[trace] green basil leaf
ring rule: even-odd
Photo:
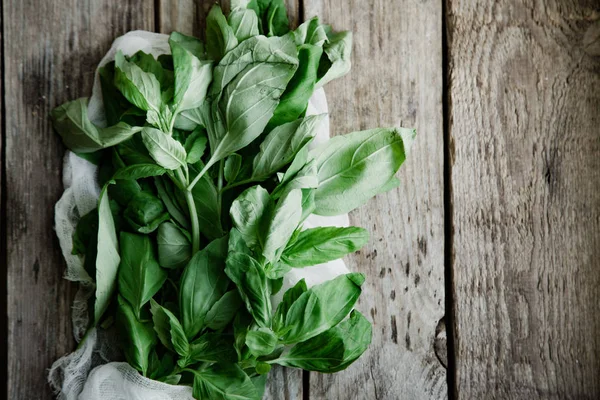
[[[138,127],[132,127],[124,122],[120,122],[115,125],[105,128],[98,128],[89,120],[87,112],[88,98],[82,98],[66,103],[52,110],[51,115],[53,126],[62,138],[64,143],[68,148],[77,153],[90,153],[104,148],[113,146],[125,141],[142,129]]]
[[[151,303],[151,311],[153,320],[154,328],[162,344],[167,348],[175,351],[180,356],[184,358],[188,357],[190,352],[190,346],[180,322],[174,314],[166,308],[161,306],[155,301],[152,298]]]
[[[187,153],[187,163],[194,164],[201,160],[201,158],[205,151],[207,142],[207,137],[202,128],[196,128],[187,138],[185,144],[185,149]]]
[[[148,54],[140,50],[130,57],[129,61],[137,65],[145,72],[153,74],[159,82],[162,93],[163,102],[167,103],[172,95],[174,79],[173,72],[164,68],[159,61],[158,61],[150,54]]]
[[[317,129],[325,118],[326,114],[321,114],[302,118],[276,127],[266,136],[260,146],[260,152],[254,157],[252,176],[253,180],[263,180],[279,171],[293,160],[298,152],[309,142],[314,138]]]
[[[142,233],[150,233],[157,229],[159,225],[169,219],[169,215],[165,211],[164,205],[160,199],[150,193],[142,191],[138,193],[131,199],[123,213],[124,218],[135,231]]]
[[[166,352],[160,359],[156,351],[151,353],[150,361],[150,365],[148,373],[148,378],[155,380],[159,380],[163,382],[169,377],[172,376],[175,366],[175,364],[172,353]]]
[[[197,399],[226,400],[257,400],[257,392],[254,385],[246,373],[236,364],[216,364],[194,373],[193,396]]]
[[[315,89],[322,87],[329,82],[345,75],[350,71],[351,67],[352,41],[352,32],[348,31],[334,33],[328,33],[328,41],[322,46],[327,57],[322,57],[319,67],[319,79],[316,84]]]
[[[182,268],[188,263],[191,258],[192,249],[189,234],[183,231],[172,222],[163,222],[158,229],[157,236],[158,260],[161,267],[171,269]]]
[[[301,170],[296,173],[293,177],[289,178],[284,175],[282,183],[280,183],[273,192],[272,197],[277,198],[285,196],[291,191],[295,189],[311,189],[318,188],[319,186],[317,167],[315,160],[310,160]]]
[[[305,279],[301,279],[291,288],[287,290],[284,294],[281,302],[278,306],[275,313],[272,321],[273,331],[277,332],[281,332],[285,326],[285,322],[287,314],[290,308],[295,301],[304,293],[308,290]]]
[[[335,137],[312,151],[311,155],[317,162],[319,186],[315,194],[315,201],[316,205],[315,214],[332,216],[346,213],[363,204],[379,192],[394,176],[405,159],[406,153],[411,144],[415,134],[415,130],[409,129],[379,128]]]
[[[94,310],[94,325],[98,324],[102,316],[108,307],[116,287],[118,268],[120,263],[119,248],[114,222],[107,193],[107,186],[105,186],[100,194],[98,206],[98,219],[97,254],[95,264],[95,285],[96,283]]]
[[[232,363],[237,361],[237,357],[233,345],[233,336],[221,333],[206,333],[201,336],[190,344],[190,353],[188,362],[192,363],[199,362],[207,362]]]
[[[197,211],[200,228],[200,231],[208,238],[212,240],[223,236],[224,232],[222,227],[219,210],[218,196],[218,192],[213,180],[206,173],[192,189],[192,194]],[[190,167],[190,174],[193,176],[199,172],[194,167]]]
[[[319,227],[305,230],[300,233],[296,241],[285,249],[281,260],[291,267],[300,268],[320,264],[341,258],[346,255],[354,252],[361,248],[368,242],[369,234],[365,229],[356,227],[339,228],[337,227]]]
[[[170,36],[169,40],[177,42],[183,48],[188,51],[194,56],[201,60],[206,60],[205,48],[203,43],[198,39],[194,37],[185,35],[178,32],[172,32]],[[174,62],[171,56],[171,69],[174,70]]]
[[[354,310],[350,315],[349,319],[343,321],[336,326],[312,338],[293,346],[288,353],[277,359],[277,363],[284,366],[326,373],[337,372],[346,368],[359,357],[363,354],[371,342],[372,330],[371,325],[362,314]]]
[[[331,328],[341,322],[351,310],[361,293],[361,286],[364,281],[364,274],[350,273],[339,276],[334,279],[312,287],[304,293],[292,304],[287,313],[285,323],[281,329],[283,333],[283,343],[288,344],[305,341]]]
[[[166,207],[171,217],[181,226],[187,229],[190,229],[189,219],[181,204],[185,204],[185,200],[179,201],[178,191],[180,190],[169,180],[162,178],[155,178],[154,182],[159,196],[161,200]]]
[[[73,246],[72,251],[72,255],[86,255],[86,250],[92,240],[97,242],[96,236],[98,232],[98,209],[96,208],[91,211],[80,218],[77,224],[75,232],[72,239]]]
[[[109,126],[117,124],[119,122],[128,122],[132,125],[138,125],[133,121],[139,116],[145,116],[145,112],[132,105],[121,93],[114,85],[115,67],[114,60],[97,69],[101,88],[104,110],[104,115]]]
[[[270,36],[284,36],[289,30],[289,21],[287,15],[285,4],[283,0],[255,0],[247,3],[246,7],[255,11],[259,19],[259,25],[261,33]]]
[[[157,78],[152,73],[144,72],[138,65],[128,61],[120,50],[115,54],[115,85],[128,101],[144,111],[152,110],[156,112],[161,111],[162,103],[160,84]]]
[[[256,248],[262,245],[262,222],[263,215],[271,215],[273,207],[267,190],[257,185],[246,190],[233,202],[230,210],[230,214],[233,224],[241,235],[247,245],[251,248]]]
[[[146,376],[148,372],[150,354],[157,342],[155,333],[152,328],[151,324],[141,322],[137,319],[133,310],[127,301],[122,297],[118,295],[117,324],[120,331],[120,338],[124,339],[123,351],[129,364]]]
[[[163,175],[167,171],[162,167],[158,166],[154,164],[135,164],[120,169],[113,175],[113,179],[117,180],[118,179],[134,180]]]
[[[278,342],[278,339],[274,332],[269,328],[260,328],[257,330],[250,330],[246,335],[246,344],[250,350],[253,355],[257,357],[264,356],[268,355],[274,352]]]
[[[294,75],[288,84],[286,89],[282,96],[273,116],[269,122],[269,126],[277,126],[295,120],[306,111],[308,104],[310,98],[313,94],[318,77],[318,69],[323,49],[317,45],[307,44],[301,45],[298,52],[299,66]]]
[[[206,19],[206,23],[207,53],[210,59],[218,61],[227,53],[238,45],[238,41],[231,27],[228,25],[227,20],[223,14],[221,9],[218,5],[214,5],[211,9]]]
[[[215,330],[219,330],[223,329],[232,321],[242,304],[242,301],[237,290],[231,290],[223,295],[211,308],[206,315],[205,323],[208,328]]]
[[[227,19],[238,42],[240,43],[252,37],[259,35],[258,22],[258,18],[255,12],[251,10],[240,8],[233,8]]]
[[[169,42],[171,48],[173,59],[175,78],[175,89],[173,101],[175,109],[180,111],[197,108],[204,102],[208,88],[212,80],[212,62],[200,60],[189,51],[178,41],[183,35],[177,33],[170,35]]]
[[[224,167],[224,177],[227,182],[234,182],[240,170],[242,162],[242,157],[239,155],[234,153],[227,157]]]
[[[302,194],[300,190],[293,190],[283,197],[278,201],[269,224],[265,239],[262,253],[265,258],[272,263],[276,262],[287,244],[292,235],[300,223],[302,212]]]
[[[222,238],[213,241],[202,250],[195,254],[186,267],[181,278],[179,298],[183,327],[187,338],[193,338],[205,327],[204,320],[206,315],[215,303],[225,294],[228,284],[227,278],[224,272],[224,266],[227,253],[227,238]]]
[[[186,160],[186,152],[183,146],[177,140],[157,129],[147,127],[142,130],[142,139],[152,158],[161,166],[170,170],[174,170],[187,165]]]
[[[147,149],[144,144],[140,133],[134,135],[129,139],[117,145],[116,149],[120,157],[127,165],[140,164],[154,164],[154,160],[150,156]]]
[[[140,319],[140,313],[142,308],[158,291],[166,280],[167,276],[166,272],[160,267],[155,257],[155,251],[149,237],[145,235],[138,235],[125,232],[121,232],[120,239],[121,261],[119,265],[119,271],[118,275],[119,285],[119,292],[130,304],[137,318]]]
[[[320,24],[318,17],[313,17],[313,18],[303,23],[293,32],[295,40],[296,45],[300,46],[304,44],[309,44],[318,46],[322,47],[328,39],[326,30],[323,25]]]

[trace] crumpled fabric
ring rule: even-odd
[[[86,333],[89,320],[87,301],[95,293],[93,280],[84,269],[82,256],[72,255],[72,237],[79,219],[96,207],[100,191],[97,181],[97,166],[68,151],[64,157],[63,176],[64,193],[55,206],[55,228],[67,268],[64,278],[79,283],[79,289],[72,307],[73,334],[79,345],[75,351],[57,360],[52,366],[49,373],[49,382],[57,394],[59,400],[193,400],[191,387],[171,385],[145,378],[124,361],[116,345],[116,332],[112,329],[95,328]],[[170,54],[167,35],[143,31],[132,31],[116,39],[99,64],[99,68],[112,60],[119,49],[126,55],[131,55],[140,50],[153,55]],[[282,290],[272,298],[274,306],[279,303],[284,292],[304,277],[309,287],[349,272],[342,259],[324,264],[300,269],[294,269],[285,276]],[[88,115],[91,121],[102,128],[107,125],[98,73],[96,73],[92,94],[88,104]],[[303,225],[307,228],[322,226],[349,226],[348,214],[334,217],[309,216]],[[324,90],[319,88],[309,101],[307,115],[315,115],[329,112]],[[320,126],[312,146],[320,144],[329,139],[329,120],[327,116]]]

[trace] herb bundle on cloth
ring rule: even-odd
[[[74,335],[80,343],[76,351],[56,361],[50,372],[50,381],[61,399],[260,399],[272,364],[330,373],[345,369],[366,350],[371,340],[371,324],[354,308],[365,276],[348,271],[341,258],[363,246],[369,238],[366,230],[349,226],[347,213],[377,194],[399,186],[395,175],[405,158],[415,134],[411,129],[380,128],[329,138],[329,123],[323,85],[350,70],[351,33],[336,33],[315,18],[290,31],[282,0],[234,1],[228,17],[215,5],[207,17],[206,43],[174,31],[170,36],[135,30],[117,39],[98,67],[92,96],[67,103],[52,111],[53,125],[70,151],[65,157],[64,176],[65,192],[56,207],[56,229],[67,265],[67,278],[81,283],[73,308]]]

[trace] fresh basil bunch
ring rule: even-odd
[[[365,351],[371,340],[371,324],[354,308],[365,277],[354,272],[309,288],[303,279],[284,293],[282,302],[273,310],[270,297],[281,289],[283,276],[293,268],[301,268],[336,260],[364,246],[369,236],[363,228],[320,227],[302,230],[303,223],[310,214],[333,216],[349,212],[377,194],[398,186],[396,174],[414,137],[414,130],[379,128],[335,137],[317,148],[309,148],[324,115],[305,116],[309,99],[316,89],[350,70],[351,33],[335,33],[315,17],[291,32],[282,0],[234,1],[228,17],[215,5],[207,17],[206,43],[174,31],[168,39],[172,54],[156,58],[141,51],[129,57],[117,52],[115,60],[99,69],[107,127],[95,126],[87,116],[87,99],[78,99],[52,110],[54,126],[69,149],[97,164],[102,188],[97,209],[82,217],[73,239],[73,253],[85,256],[85,267],[97,284],[90,317],[92,326],[117,322],[126,360],[146,377],[173,384],[190,384],[197,399],[260,399],[272,364],[330,373],[344,369]]]

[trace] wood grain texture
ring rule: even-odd
[[[452,148],[451,179],[454,235],[452,269],[454,280],[457,399],[600,399],[600,214],[600,60],[585,53],[584,34],[600,15],[597,0],[508,1],[480,2],[449,0],[448,5],[450,89],[449,111]]]
[[[193,36],[204,38],[206,26],[205,22],[206,16],[215,2],[211,0],[159,0],[159,30],[163,33],[169,33],[176,31]],[[301,400],[303,396],[303,382],[302,371],[275,366],[270,373],[265,394],[263,400]],[[295,0],[286,0],[291,27],[297,26],[299,18],[299,2]],[[223,0],[218,2],[225,11],[229,10],[231,1]]]
[[[53,397],[47,383],[47,370],[56,359],[73,350],[71,319],[72,286],[63,278],[64,264],[53,228],[54,205],[62,192],[61,170],[64,147],[49,125],[48,113],[52,108],[68,100],[90,94],[95,66],[116,36],[132,29],[153,29],[153,1],[87,0],[21,1],[4,0],[3,5],[3,26],[5,71],[4,75],[6,103],[6,171],[7,228],[8,352],[8,398],[18,400],[49,399]]]
[[[349,268],[366,273],[367,279],[358,307],[373,323],[373,343],[362,358],[345,371],[332,375],[310,373],[310,399],[442,399],[447,397],[446,372],[434,351],[436,328],[444,313],[444,251],[443,154],[441,13],[442,5],[440,1],[332,0],[304,0],[305,18],[317,15],[338,30],[349,29],[354,33],[353,69],[350,75],[326,87],[330,110],[332,133],[339,134],[380,126],[396,126],[417,127],[418,135],[411,155],[400,173],[401,187],[377,198],[351,214],[351,223],[371,230],[371,241],[359,254],[348,257]]]

